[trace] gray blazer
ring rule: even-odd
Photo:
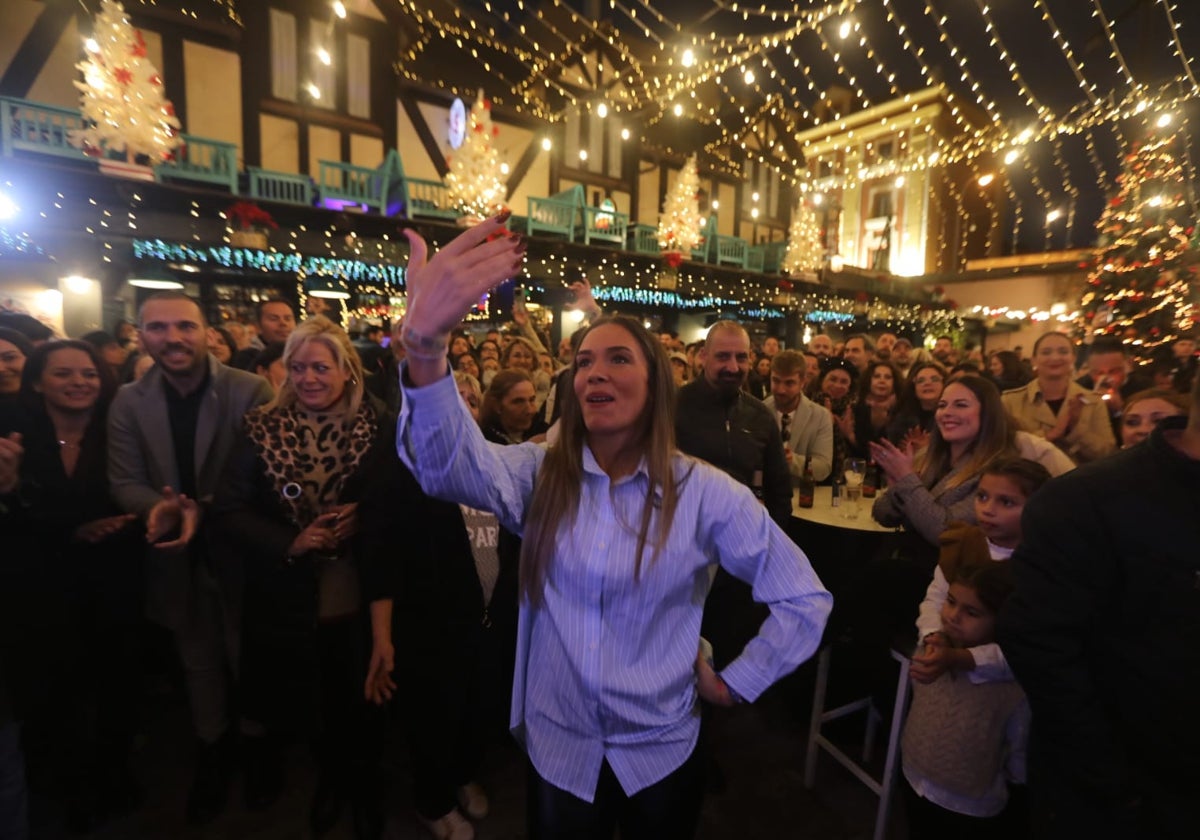
[[[809,459],[815,481],[824,481],[832,472],[833,444],[832,418],[829,410],[802,395],[799,404],[790,421],[789,430],[789,439],[784,442],[786,450],[793,453],[789,461],[789,470],[794,480],[798,480],[802,475],[806,455]],[[782,422],[775,405],[774,396],[769,396],[762,402],[772,411],[778,425]]]
[[[168,414],[162,372],[155,366],[140,381],[121,386],[110,408],[108,422],[109,476],[113,497],[123,510],[144,517],[162,499],[161,490],[167,486],[178,489],[179,479]],[[210,502],[240,433],[246,411],[271,399],[272,390],[264,378],[223,365],[210,355],[208,392],[197,418],[195,453],[197,494],[201,503]],[[188,550],[168,551],[151,548],[145,567],[148,616],[168,628],[176,629],[185,622],[190,601],[192,552]]]

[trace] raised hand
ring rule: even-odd
[[[602,310],[592,294],[590,282],[585,277],[571,283],[568,287],[574,294],[574,300],[563,308],[581,311],[586,316],[593,319],[602,316]]]
[[[868,443],[870,455],[884,472],[889,483],[894,483],[914,472],[913,461],[913,452],[911,444],[907,444],[902,450],[885,438],[877,442],[873,441]]]
[[[409,305],[402,333],[409,360],[410,375],[416,384],[425,384],[445,374],[445,356],[450,332],[470,310],[484,293],[502,281],[517,274],[522,268],[527,242],[521,237],[510,234],[492,237],[505,229],[510,212],[506,211],[467,230],[430,257],[426,243],[418,233],[410,229],[403,230],[411,245],[411,255],[406,275]]]

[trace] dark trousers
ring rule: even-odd
[[[689,840],[695,836],[704,793],[704,764],[698,748],[680,767],[658,782],[630,796],[625,794],[607,761],[603,761],[593,803],[589,803],[555,786],[544,779],[529,765],[527,812],[531,840],[610,840],[618,827],[622,840]]]
[[[903,786],[909,827],[909,840],[960,840],[965,837],[974,840],[1022,840],[1028,836],[1029,830],[1027,821],[1022,828],[1020,821],[1007,811],[990,818],[974,817],[947,810],[921,797],[905,782]]]
[[[367,668],[368,631],[364,612],[352,617],[319,625],[316,636],[318,721],[313,740],[322,781],[342,787],[348,793],[369,798],[380,795],[381,787],[379,767],[384,737],[382,710],[365,699],[363,689]]]

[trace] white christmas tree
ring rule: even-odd
[[[491,105],[480,90],[470,112],[462,144],[451,160],[445,180],[449,201],[468,217],[484,218],[495,214],[505,207],[506,188],[501,176],[500,161],[492,140],[498,133],[498,128],[493,125],[490,112]]]
[[[790,225],[787,249],[781,266],[782,270],[793,276],[803,272],[816,272],[820,267],[823,255],[823,249],[820,243],[820,232],[813,209],[802,197],[797,205]]]
[[[687,255],[698,246],[701,238],[701,220],[698,203],[699,179],[695,155],[690,155],[666,196],[660,218],[657,237],[660,248],[666,253],[680,253]]]
[[[136,155],[146,155],[153,163],[168,158],[182,140],[178,135],[180,125],[171,102],[164,97],[162,78],[157,68],[147,59],[146,44],[140,31],[133,28],[122,4],[116,0],[103,0],[94,22],[94,35],[85,42],[86,58],[75,66],[83,73],[84,79],[73,83],[81,94],[81,112],[87,127],[72,134],[71,141],[89,154],[99,154],[104,151],[124,152],[131,161]]]

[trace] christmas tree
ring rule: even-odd
[[[1190,330],[1196,321],[1196,265],[1199,254],[1195,212],[1185,197],[1189,194],[1184,169],[1186,151],[1178,129],[1163,124],[1134,146],[1125,159],[1124,171],[1118,178],[1118,195],[1110,200],[1098,224],[1098,244],[1094,265],[1087,278],[1077,326],[1086,343],[1098,335],[1113,335],[1143,348],[1143,353],[1173,342],[1183,332]]]
[[[154,163],[169,158],[180,142],[180,124],[174,113],[173,105],[164,97],[162,77],[147,57],[146,44],[141,33],[132,27],[121,3],[116,0],[103,0],[94,22],[94,35],[85,42],[86,58],[75,66],[83,73],[84,80],[73,82],[81,94],[81,110],[86,127],[72,134],[72,142],[88,153],[97,155],[104,151],[125,153],[130,160],[139,155],[146,155]]]
[[[470,112],[462,145],[452,159],[445,181],[450,202],[468,217],[484,218],[496,214],[505,207],[506,187],[501,175],[500,162],[492,140],[498,133],[498,128],[493,125],[490,112],[491,103],[485,99],[481,89]]]
[[[811,206],[801,197],[793,214],[789,232],[788,243],[782,265],[782,270],[793,276],[803,272],[816,272],[820,267],[824,251],[820,243],[821,232],[816,220],[816,216]]]
[[[687,255],[698,246],[701,238],[701,220],[698,203],[699,179],[695,155],[690,155],[665,198],[657,235],[659,246],[664,252]]]

